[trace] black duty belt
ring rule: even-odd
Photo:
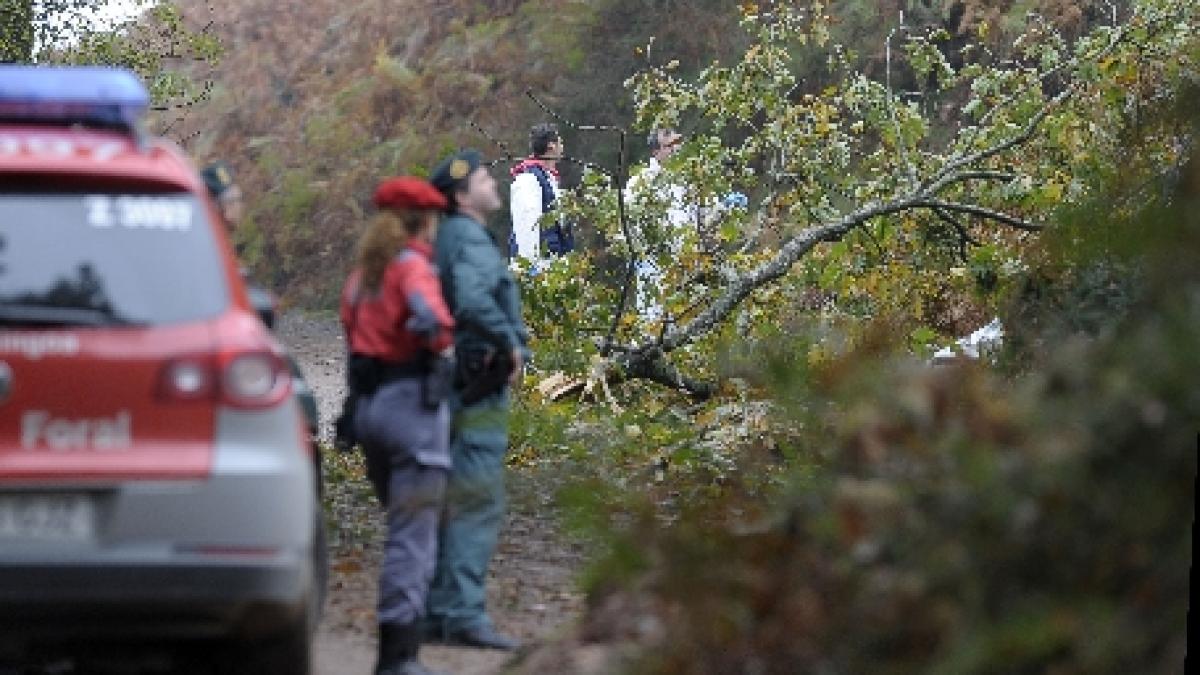
[[[376,368],[381,380],[386,381],[394,379],[417,377],[423,376],[428,370],[427,364],[422,361],[414,361],[399,363],[395,363],[376,360]]]
[[[424,360],[416,360],[405,362],[390,362],[359,354],[351,354],[348,365],[349,385],[357,394],[370,395],[380,386],[396,379],[413,378],[421,377],[427,372],[428,368]]]

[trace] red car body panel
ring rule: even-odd
[[[0,481],[7,483],[110,483],[125,480],[197,479],[208,475],[212,462],[217,400],[171,400],[161,394],[164,370],[171,360],[196,356],[211,361],[216,372],[220,354],[253,351],[283,355],[283,350],[251,309],[224,227],[213,228],[231,301],[225,313],[213,320],[174,325],[24,331],[0,330],[0,358],[11,368],[13,386],[10,398],[0,406]],[[127,191],[142,189],[184,191],[203,196],[208,224],[221,224],[220,214],[180,150],[160,138],[144,142],[118,132],[31,126],[0,128],[0,186],[19,177],[24,185]],[[48,336],[73,345],[72,353],[21,353],[20,344]]]
[[[55,331],[58,342],[79,346],[75,354],[1,354],[12,370],[12,397],[0,409],[0,475],[8,481],[43,481],[56,479],[107,481],[134,478],[198,478],[208,474],[211,461],[215,406],[213,400],[183,401],[165,399],[160,393],[164,362],[186,354],[206,354],[215,344],[208,325],[202,323],[179,326]],[[38,334],[10,333],[8,341],[19,344],[25,334],[32,341]]]
[[[180,152],[171,144],[158,138],[141,141],[121,132],[85,129],[65,129],[34,125],[12,125],[0,130],[0,174],[11,172],[54,175],[60,179],[72,177],[104,178],[172,184],[180,189],[202,194],[204,190]]]

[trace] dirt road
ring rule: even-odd
[[[572,582],[582,563],[580,553],[558,536],[551,511],[552,482],[530,470],[509,471],[510,512],[491,570],[488,601],[491,615],[500,629],[530,644],[564,630],[579,614],[583,600]],[[353,458],[334,458],[338,479],[329,484],[336,526],[331,537],[331,573],[325,613],[316,644],[317,675],[368,675],[373,667],[375,652],[375,607],[382,521],[364,482],[344,478],[342,467],[353,473]],[[298,359],[321,408],[322,436],[329,438],[329,427],[344,394],[343,375],[344,345],[334,316],[290,313],[279,318],[278,333]],[[511,656],[500,652],[430,646],[422,649],[422,660],[428,666],[459,675],[480,675],[499,672]]]

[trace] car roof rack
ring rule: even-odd
[[[141,121],[149,107],[150,96],[139,77],[128,69],[100,66],[54,66],[0,65],[0,121],[21,122],[67,127],[78,125],[122,131],[141,140]]]

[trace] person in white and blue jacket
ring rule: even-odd
[[[528,261],[537,261],[544,255],[561,256],[575,249],[572,229],[560,220],[549,224],[542,222],[542,216],[555,210],[560,188],[560,177],[557,164],[563,157],[564,145],[556,125],[549,123],[534,125],[530,132],[530,155],[511,169],[510,210],[512,222],[512,231],[509,238],[509,254],[511,258],[522,258]]]

